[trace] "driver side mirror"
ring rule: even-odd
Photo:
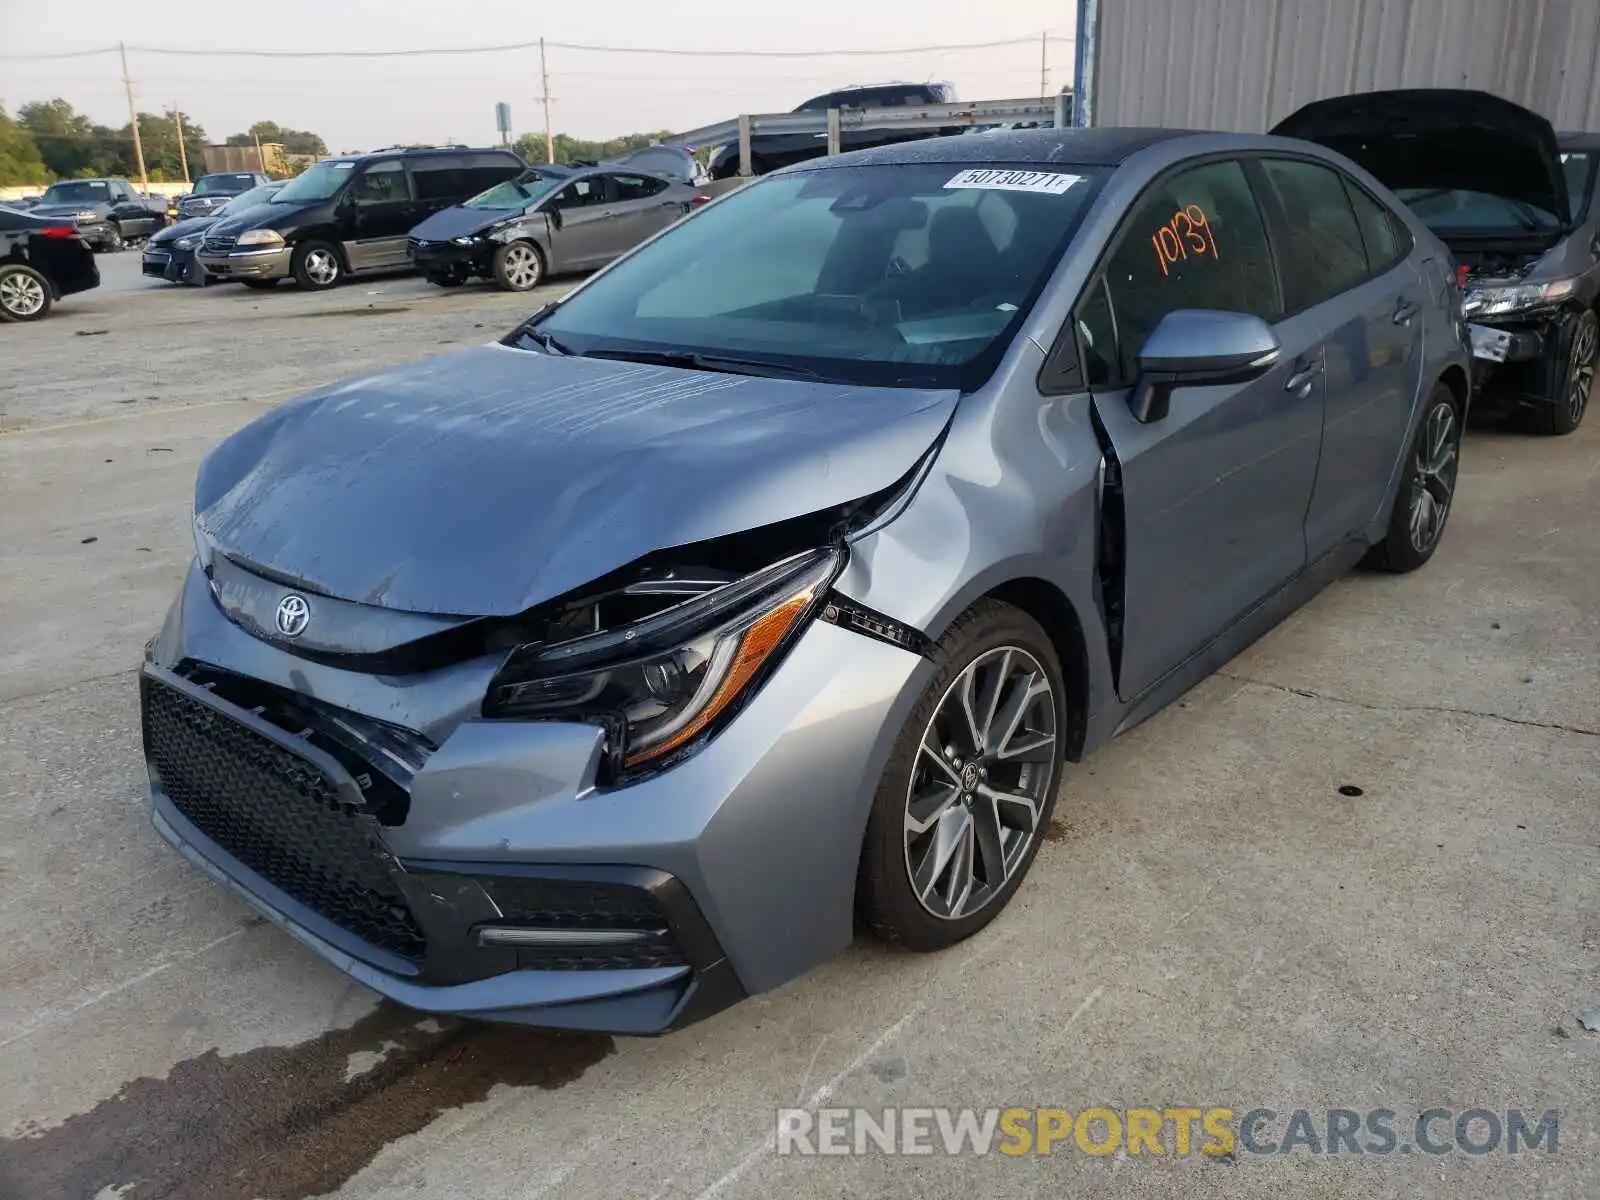
[[[1135,418],[1145,425],[1163,419],[1169,413],[1172,392],[1180,387],[1245,383],[1260,377],[1277,363],[1282,346],[1268,323],[1253,315],[1229,311],[1183,309],[1169,312],[1149,335],[1138,357],[1139,376],[1128,402]]]

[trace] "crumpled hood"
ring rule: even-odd
[[[477,233],[501,221],[519,217],[522,210],[491,210],[454,206],[430,215],[410,231],[410,237],[423,241],[447,241],[452,238]]]
[[[1555,130],[1543,116],[1497,96],[1468,89],[1406,89],[1354,94],[1317,101],[1300,109],[1271,129],[1272,134],[1319,142],[1358,163],[1389,188],[1444,188],[1479,191],[1529,203],[1569,224],[1570,212]]]
[[[312,592],[416,613],[511,615],[591,581],[644,555],[823,510],[883,490],[907,472],[936,439],[955,407],[958,393],[771,379],[551,355],[491,344],[336,384],[288,403],[232,436],[205,459],[197,481],[195,509],[202,536],[237,563]]]

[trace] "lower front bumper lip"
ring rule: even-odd
[[[253,250],[234,250],[222,255],[197,255],[198,261],[209,273],[222,277],[241,278],[283,278],[290,273],[292,251],[287,245]]]
[[[339,930],[221,849],[185,819],[164,795],[157,790],[151,819],[156,831],[196,867],[341,972],[390,999],[419,1011],[480,1017],[557,1028],[646,1035],[668,1031],[717,1010],[744,995],[724,962],[694,978],[689,966],[617,970],[518,970],[465,983],[431,986],[404,977],[416,967],[395,957],[392,974],[338,946]],[[383,953],[368,946],[364,952],[368,959]]]

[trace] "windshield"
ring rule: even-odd
[[[1431,230],[1440,234],[1466,232],[1498,233],[1553,232],[1560,229],[1561,223],[1557,216],[1531,203],[1496,194],[1462,189],[1438,188],[1400,188],[1395,192]]]
[[[43,195],[43,202],[68,203],[96,202],[108,200],[110,196],[109,185],[103,181],[74,181],[51,184]]]
[[[218,216],[235,214],[245,209],[265,202],[273,197],[280,189],[279,184],[257,186],[235,197],[218,210]]]
[[[1590,197],[1594,155],[1587,152],[1563,152],[1560,157],[1568,192],[1570,211],[1575,223],[1585,218]]]
[[[254,176],[245,173],[235,174],[215,174],[204,176],[198,181],[194,189],[194,195],[204,195],[222,192],[236,192],[250,187],[254,181]]]
[[[314,165],[285,185],[273,199],[273,203],[290,203],[323,200],[331,197],[352,177],[356,163],[348,160],[331,160]]]
[[[701,354],[769,364],[848,383],[973,388],[989,376],[1067,245],[1105,172],[1053,163],[1048,168],[918,163],[813,169],[753,183],[685,220],[579,289],[536,326],[579,355]]]
[[[530,169],[515,178],[496,185],[465,201],[464,207],[479,209],[500,210],[519,210],[553,190],[556,185],[564,181],[567,176]]]

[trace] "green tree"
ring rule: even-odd
[[[635,133],[604,140],[580,139],[564,133],[555,134],[554,140],[555,161],[568,163],[583,160],[603,160],[673,136],[672,131],[663,130],[650,133]],[[513,147],[527,162],[534,163],[546,161],[546,148],[544,134],[525,133],[516,140]]]
[[[252,125],[247,132],[228,136],[227,145],[244,146],[253,145],[258,137],[263,144],[276,143],[283,145],[285,154],[326,156],[329,152],[326,144],[320,136],[310,132],[284,128],[274,122],[262,121]]]
[[[35,184],[48,182],[50,175],[40,155],[36,144],[27,129],[7,114],[4,108],[0,106],[0,185]]]
[[[183,179],[183,164],[178,145],[178,120],[170,114],[139,113],[140,134],[147,170],[153,179],[174,181]],[[186,114],[180,112],[177,116],[182,118],[184,147],[186,151],[190,179],[194,179],[204,173],[204,148],[208,140],[203,129]],[[131,152],[131,126],[124,126],[117,136],[127,141]],[[129,168],[136,172],[136,165]]]
[[[34,142],[45,165],[53,174],[68,177],[80,175],[91,165],[97,148],[93,124],[63,99],[56,99],[26,104],[18,111],[18,121]]]

